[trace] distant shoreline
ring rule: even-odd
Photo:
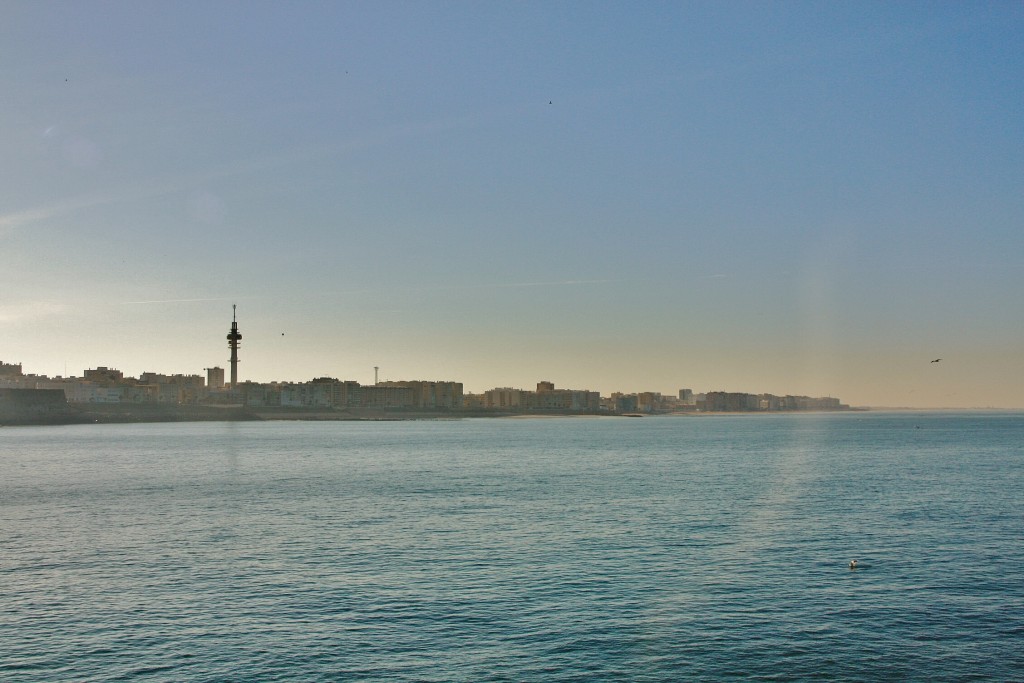
[[[239,405],[221,406],[111,403],[107,404],[66,404],[63,410],[33,415],[0,415],[0,426],[35,426],[85,424],[117,424],[182,422],[335,421],[385,421],[454,420],[489,418],[526,420],[574,417],[597,418],[636,418],[707,417],[845,414],[852,413],[944,413],[961,412],[1020,413],[1021,409],[970,408],[854,407],[841,410],[700,412],[692,411],[648,414],[634,413],[556,412],[525,412],[482,410],[443,410],[356,408],[335,409],[321,408],[248,408]]]
[[[582,412],[523,412],[480,410],[440,410],[349,408],[339,410],[307,408],[245,408],[241,406],[194,406],[151,404],[113,404],[68,404],[67,409],[57,413],[34,415],[6,416],[0,415],[0,426],[39,426],[52,425],[192,422],[329,421],[388,421],[455,420],[486,418],[528,420],[574,417],[589,418],[613,418],[704,417],[783,413],[744,412],[629,414]],[[786,413],[845,412],[850,411],[786,411]]]

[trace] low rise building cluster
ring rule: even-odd
[[[579,412],[591,413],[601,411],[601,398],[599,393],[586,390],[556,389],[552,382],[542,381],[537,384],[536,391],[505,387],[492,389],[480,394],[467,394],[464,404],[466,408],[512,412],[536,412],[540,411]]]
[[[263,384],[252,382],[241,382],[236,390],[226,389],[210,395],[211,402],[237,402],[252,408],[309,408],[338,409],[351,408],[438,410],[443,411],[461,409],[463,402],[463,388],[461,383],[442,381],[411,381],[383,382],[373,385],[362,385],[358,382],[324,377],[301,383],[277,382]]]

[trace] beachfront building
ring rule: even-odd
[[[529,393],[521,389],[517,389],[506,387],[501,388],[496,388],[486,391],[483,395],[483,407],[491,409],[516,410],[523,408],[526,403],[525,395]]]

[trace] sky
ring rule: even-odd
[[[376,365],[381,380],[459,380],[469,393],[504,386],[532,389],[539,380],[590,391],[728,391],[837,397],[855,406],[1024,408],[1024,4],[1017,2],[195,2],[5,1],[0,10],[0,359],[35,374],[80,376],[85,368],[114,367],[133,377],[145,372],[203,374],[206,367],[227,367],[232,304],[238,304],[240,380],[305,381],[322,375],[372,384]]]

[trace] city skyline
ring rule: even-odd
[[[232,367],[232,382],[226,382],[223,367],[204,368],[206,375],[145,372],[135,379],[116,368],[103,366],[84,370],[81,376],[50,377],[24,372],[22,365],[0,360],[0,391],[8,401],[9,418],[19,420],[35,418],[47,421],[54,419],[54,410],[66,420],[99,419],[67,410],[67,405],[82,407],[108,406],[102,417],[140,421],[143,416],[135,411],[144,405],[152,420],[166,419],[170,415],[188,419],[224,419],[228,407],[242,411],[231,413],[232,419],[263,419],[271,417],[306,415],[306,419],[378,419],[381,411],[420,411],[421,416],[452,412],[473,416],[509,413],[619,415],[742,412],[842,411],[859,408],[843,404],[838,397],[817,397],[724,391],[695,392],[687,387],[675,391],[611,392],[606,396],[588,389],[560,387],[549,380],[539,380],[533,390],[521,387],[494,387],[481,392],[466,392],[463,383],[451,378],[440,380],[407,379],[378,381],[376,366],[374,383],[365,385],[355,380],[325,376],[300,381],[290,380],[265,383],[238,380]],[[234,317],[228,339],[233,362],[237,362],[237,342],[241,337]],[[61,394],[61,402],[53,398],[53,392]],[[314,412],[294,413],[295,408]]]
[[[246,4],[13,3],[0,29],[0,82],[9,105],[0,112],[0,251],[0,358],[49,377],[98,366],[173,374],[228,364],[228,308],[239,305],[240,381],[302,380],[327,375],[371,383],[378,365],[381,379],[456,378],[471,392],[548,380],[601,393],[696,389],[834,397],[857,406],[1024,408],[1024,214],[1023,7],[1018,3],[941,4],[577,3]]]

